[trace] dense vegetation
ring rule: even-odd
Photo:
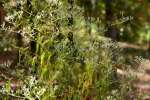
[[[106,0],[104,1],[96,0],[25,0],[15,1],[3,0],[3,5],[7,14],[4,21],[1,25],[0,32],[0,52],[12,51],[16,52],[17,57],[15,60],[16,64],[7,68],[13,70],[13,74],[20,82],[15,84],[20,85],[14,89],[12,85],[11,86],[12,79],[7,79],[6,84],[2,86],[0,98],[5,98],[6,100],[12,98],[35,100],[58,100],[66,99],[73,100],[118,100],[127,99],[126,94],[132,90],[132,87],[128,80],[122,81],[117,77],[116,66],[129,62],[119,46],[117,41],[125,41],[127,42],[145,45],[146,42],[150,42],[149,25],[149,13],[143,14],[143,11],[150,11],[148,7],[150,1],[135,0],[131,1],[117,0]],[[147,53],[144,57],[150,57]]]

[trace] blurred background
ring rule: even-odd
[[[95,21],[95,23],[91,25],[95,25],[94,24],[98,27],[96,28],[98,32],[99,33],[104,36],[109,37],[113,40],[120,42],[121,42],[120,45],[121,47],[125,48],[125,55],[127,52],[133,55],[136,54],[134,55],[142,56],[146,58],[149,58],[150,52],[150,7],[150,0],[132,0],[128,1],[122,0],[80,0],[79,5],[84,8],[84,15],[86,18],[86,20],[90,23]]]

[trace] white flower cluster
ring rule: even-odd
[[[46,0],[48,3],[57,5],[61,5],[61,2],[58,0]]]
[[[41,99],[39,98],[45,93],[46,89],[45,87],[40,86],[38,80],[36,80],[36,78],[32,76],[30,76],[27,82],[27,84],[22,87],[22,91],[23,95],[27,98],[30,98],[30,100],[35,100],[35,98]]]
[[[26,84],[20,88],[22,89],[20,91],[19,89],[19,94],[23,95],[22,96],[22,97],[16,95],[19,95],[15,93],[17,92],[13,92],[15,91],[9,87],[11,87],[10,84],[3,85],[1,89],[0,88],[0,93],[6,95],[8,95],[19,98],[26,98],[30,100],[35,100],[36,99],[40,100],[41,96],[45,93],[46,89],[46,87],[41,85],[37,79],[36,81],[36,78],[32,76],[31,76],[26,80]]]

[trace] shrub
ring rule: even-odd
[[[90,99],[104,99],[108,98],[112,94],[112,89],[113,85],[117,83],[118,79],[117,81],[115,74],[115,69],[113,66],[114,63],[118,63],[119,59],[119,49],[115,43],[108,39],[101,36],[96,33],[92,33],[93,35],[88,34],[86,30],[86,21],[82,15],[82,9],[76,5],[74,7],[72,11],[74,23],[70,28],[68,25],[68,16],[67,3],[65,0],[61,1],[52,2],[33,0],[32,3],[32,9],[30,12],[27,8],[26,1],[20,1],[20,8],[16,9],[16,11],[10,12],[7,14],[13,16],[8,20],[15,25],[12,27],[16,29],[22,30],[22,34],[24,35],[25,41],[31,40],[36,42],[36,51],[34,57],[30,52],[30,46],[28,45],[20,48],[20,52],[23,57],[21,65],[28,68],[30,72],[28,75],[34,76],[38,78],[37,82],[40,82],[40,86],[35,83],[29,85],[28,83],[32,82],[31,80],[27,82],[28,87],[23,87],[19,93],[24,97],[30,99],[38,98],[43,100],[58,99]],[[73,32],[73,41],[70,41],[69,38],[71,34],[68,34],[70,31]],[[31,34],[36,32],[37,34],[36,38]],[[40,89],[44,90],[39,93]],[[32,73],[35,72],[35,74]]]

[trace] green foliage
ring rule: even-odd
[[[32,10],[28,12],[26,2],[22,0],[20,3],[20,8],[7,14],[12,16],[9,20],[9,22],[15,24],[11,29],[15,31],[17,30],[21,30],[25,40],[28,45],[28,40],[33,40],[37,42],[36,48],[36,52],[34,58],[30,53],[30,46],[26,45],[20,48],[21,55],[24,55],[23,64],[20,62],[21,66],[28,67],[26,68],[31,69],[29,75],[31,75],[36,72],[37,81],[33,82],[33,80],[28,80],[24,83],[29,87],[24,87],[20,90],[18,94],[22,94],[24,98],[28,98],[29,100],[33,100],[36,98],[44,100],[63,99],[78,99],[80,100],[85,99],[92,98],[96,100],[102,100],[108,97],[112,94],[114,95],[111,87],[119,81],[115,77],[114,73],[115,69],[113,66],[114,63],[118,63],[120,61],[119,56],[120,49],[110,40],[106,38],[102,37],[96,32],[92,32],[92,37],[87,31],[87,25],[82,14],[82,9],[76,5],[74,5],[73,11],[74,25],[70,28],[68,28],[68,13],[67,9],[68,3],[63,1],[51,2],[36,0],[32,0]],[[68,40],[68,34],[71,30],[73,33],[73,41]],[[36,30],[37,32],[37,39],[31,34]],[[123,96],[119,92],[117,95]],[[12,8],[8,8],[8,12],[9,10]],[[120,89],[116,89],[117,92]],[[114,96],[114,98],[118,98]]]

